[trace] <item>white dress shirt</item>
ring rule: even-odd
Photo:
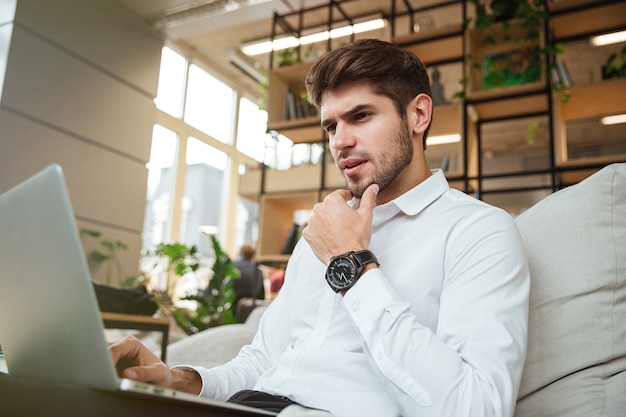
[[[529,275],[521,239],[510,215],[449,187],[442,172],[434,170],[434,175],[397,199],[374,209],[370,249],[378,258],[381,267],[369,270],[344,297],[333,292],[324,280],[326,266],[318,260],[304,238],[299,242],[288,264],[282,290],[265,312],[254,340],[231,362],[211,370],[198,368],[203,381],[203,395],[225,400],[240,389],[254,389],[288,397],[305,406],[327,410],[340,417],[445,416],[510,416],[513,412],[526,351]]]

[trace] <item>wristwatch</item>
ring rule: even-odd
[[[338,293],[345,291],[352,287],[359,279],[366,265],[370,263],[375,263],[380,265],[375,255],[369,250],[363,250],[357,252],[351,251],[331,258],[326,273],[326,280],[332,289]]]

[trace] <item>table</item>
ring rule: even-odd
[[[164,397],[148,397],[143,395],[118,392],[107,392],[64,384],[38,382],[16,378],[0,372],[0,416],[15,417],[70,416],[105,417],[170,417],[174,416],[197,417],[263,417],[260,411],[251,410],[247,411],[232,409],[217,405],[200,404]]]
[[[156,318],[151,316],[141,315],[125,314],[106,312],[101,312],[101,316],[103,320],[104,327],[108,329],[130,329],[150,331],[158,331],[162,332],[161,347],[161,359],[164,363],[166,360],[166,354],[169,337],[169,329],[170,321],[166,318]]]

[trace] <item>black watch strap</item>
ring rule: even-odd
[[[371,251],[367,250],[361,250],[363,251],[352,252],[354,258],[358,263],[362,267],[370,263],[375,263],[379,266],[379,263],[375,255]],[[360,270],[359,276],[363,274],[363,270]]]

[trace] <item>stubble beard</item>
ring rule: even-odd
[[[376,158],[368,152],[362,152],[351,154],[364,158],[379,167],[374,172],[370,178],[363,178],[359,175],[347,179],[342,173],[345,182],[348,189],[354,197],[360,199],[367,188],[373,184],[378,184],[380,192],[387,188],[410,163],[413,156],[413,145],[406,121],[403,119],[401,125],[392,140],[389,146]]]

